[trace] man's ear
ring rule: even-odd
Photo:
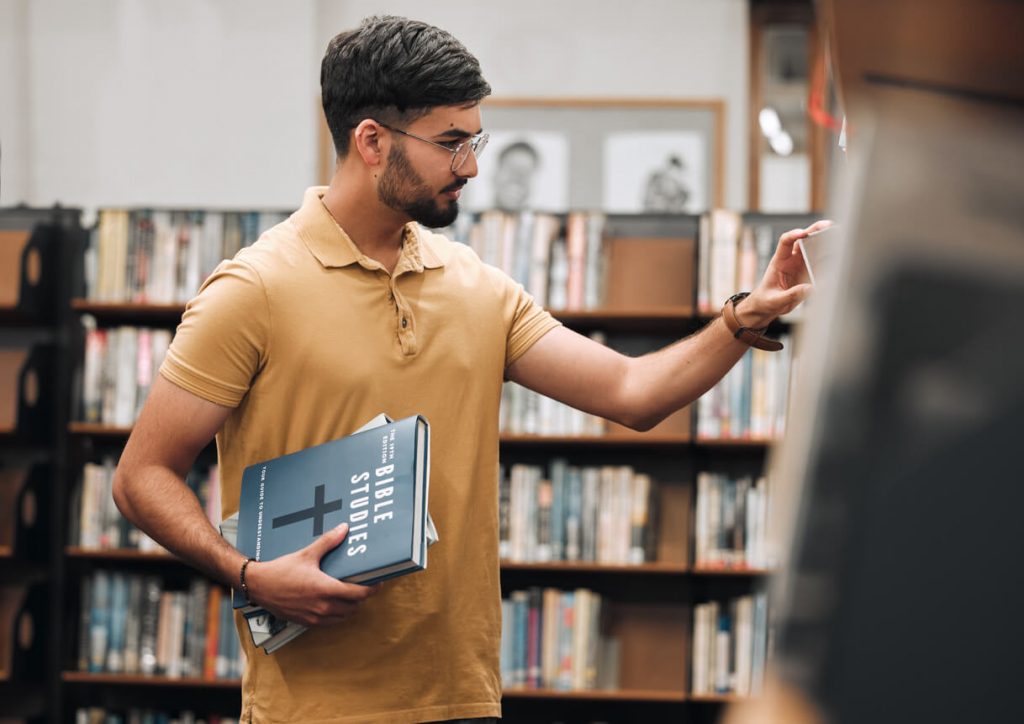
[[[382,164],[386,155],[385,142],[381,126],[371,119],[365,119],[357,125],[353,131],[351,146],[359,155],[367,166],[378,166]]]

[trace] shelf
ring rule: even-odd
[[[206,679],[191,677],[172,678],[164,676],[152,676],[129,674],[94,673],[71,671],[64,671],[62,675],[62,680],[67,683],[94,685],[149,686],[170,687],[222,689],[240,689],[242,682],[238,679]]]
[[[561,435],[513,434],[502,433],[500,437],[500,444],[505,447],[573,447],[592,446],[618,448],[639,447],[661,447],[686,446],[708,450],[764,452],[777,441],[770,439],[691,439],[689,435],[673,433],[611,433],[604,435],[585,435],[579,436]],[[73,422],[69,424],[69,432],[74,435],[112,438],[126,438],[131,434],[132,428],[95,423]]]
[[[70,546],[65,548],[65,555],[69,558],[81,560],[104,562],[130,562],[139,561],[165,563],[180,564],[185,565],[182,561],[169,553],[161,551],[142,551],[134,549],[123,548],[93,549]]]
[[[699,695],[691,694],[686,698],[690,701],[698,703],[736,703],[748,701],[755,697],[736,695],[738,694],[703,694]]]
[[[725,568],[703,567],[695,567],[689,570],[691,575],[705,577],[751,577],[770,576],[778,572],[774,569],[746,568]]]
[[[175,323],[180,320],[185,308],[185,304],[160,304],[99,302],[87,299],[77,298],[72,300],[71,305],[73,310],[80,313],[87,313],[105,321],[148,321],[166,323]]]
[[[692,439],[687,435],[679,434],[612,433],[604,435],[594,435],[586,436],[502,434],[500,438],[501,445],[512,446],[571,446],[588,445],[611,446],[664,446],[689,444]]]
[[[503,698],[514,699],[580,700],[585,701],[618,701],[641,702],[666,702],[681,703],[687,700],[686,693],[679,691],[647,690],[580,690],[568,691],[545,689],[512,688],[503,690]]]
[[[500,568],[504,572],[549,572],[640,575],[680,576],[685,575],[707,577],[751,577],[772,575],[775,571],[768,569],[728,568],[693,568],[685,564],[655,562],[640,564],[612,564],[589,562],[517,562],[503,561]],[[102,562],[154,562],[186,565],[180,559],[166,552],[129,549],[90,549],[70,546],[65,548],[65,555],[69,558],[78,560]]]
[[[744,439],[726,439],[704,438],[698,438],[693,441],[693,445],[697,447],[711,449],[741,450],[745,449],[754,450],[764,450],[776,443],[777,440],[770,438]]]
[[[547,562],[543,563],[515,562],[502,561],[501,566],[501,571],[587,573],[642,575],[686,575],[689,571],[689,567],[685,564],[656,563],[658,562],[639,564],[614,564],[587,562]]]
[[[104,437],[128,437],[132,431],[132,427],[123,427],[108,425],[100,423],[72,422],[69,425],[69,433],[76,435],[86,435]]]

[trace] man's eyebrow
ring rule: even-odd
[[[483,132],[481,129],[474,133],[458,128],[452,128],[438,134],[434,137],[440,138],[442,137],[458,139],[469,138],[478,135]]]

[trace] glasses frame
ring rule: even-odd
[[[407,131],[373,119],[377,124],[394,132],[428,143],[444,150],[452,155],[450,168],[453,173],[457,173],[458,169],[462,167],[470,154],[466,153],[460,161],[458,157],[467,145],[475,158],[479,158],[486,146],[489,139],[489,133],[482,133],[471,137],[453,147],[437,142]]]

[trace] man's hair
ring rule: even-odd
[[[357,29],[341,32],[330,41],[321,66],[321,90],[324,113],[338,157],[344,157],[348,150],[350,133],[363,119],[370,118],[395,126],[411,123],[439,106],[470,104],[481,100],[491,93],[490,87],[482,75],[478,61],[452,34],[426,23],[393,16],[375,16],[364,19]]]

